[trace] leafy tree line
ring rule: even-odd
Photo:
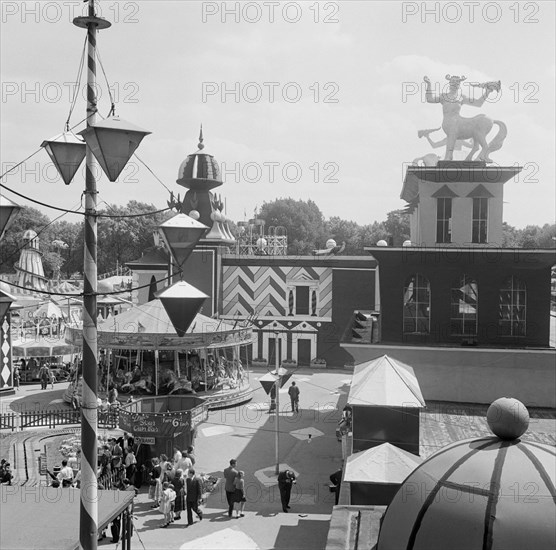
[[[327,239],[333,238],[339,244],[346,242],[345,254],[360,255],[365,254],[364,248],[384,239],[392,246],[400,246],[409,236],[409,216],[401,210],[388,212],[386,220],[363,225],[334,216],[326,220],[314,201],[295,200],[291,198],[281,198],[262,205],[256,217],[265,220],[265,228],[281,226],[285,228],[288,236],[288,253],[294,255],[311,254],[312,250],[325,248]],[[83,271],[83,222],[52,221],[37,209],[30,207],[23,207],[6,232],[0,248],[0,273],[13,272],[23,244],[22,235],[28,228],[36,231],[39,235],[45,275],[50,278],[68,278]],[[142,253],[153,244],[152,234],[156,227],[175,214],[171,212],[147,214],[158,209],[150,204],[130,200],[126,206],[109,205],[98,213],[113,215],[148,214],[140,217],[128,218],[98,218],[98,240],[97,261],[99,274],[110,272],[129,261],[140,258]],[[503,223],[504,247],[551,248],[555,247],[556,224],[532,225],[519,229]]]
[[[23,244],[22,235],[28,229],[33,229],[39,236],[39,249],[43,255],[43,265],[46,277],[51,278],[59,277],[66,278],[82,273],[84,252],[83,247],[84,221],[72,223],[63,220],[51,222],[49,218],[37,209],[30,207],[23,207],[15,217],[5,234],[0,251],[0,273],[13,272],[20,255]],[[173,215],[170,211],[157,214],[147,214],[158,209],[153,205],[131,200],[126,206],[108,205],[106,209],[98,210],[99,214],[107,214],[113,216],[136,214],[146,214],[145,216],[130,218],[98,218],[97,233],[97,265],[99,274],[110,272],[127,262],[141,257],[142,252],[153,245],[153,232],[156,227]]]
[[[388,211],[386,220],[363,225],[334,216],[326,220],[317,205],[311,200],[306,201],[282,198],[262,205],[257,217],[264,220],[267,228],[271,226],[282,226],[286,228],[288,237],[288,253],[293,254],[310,254],[313,249],[323,249],[327,240],[332,237],[338,244],[346,243],[345,253],[358,255],[364,253],[364,247],[373,245],[380,240],[386,240],[390,246],[400,247],[404,241],[410,238],[409,215],[400,210]],[[518,229],[504,222],[502,247],[533,248],[555,248],[556,224],[544,224],[543,226],[529,225],[522,229]]]

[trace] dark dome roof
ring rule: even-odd
[[[556,450],[550,446],[518,439],[506,440],[494,436],[454,443],[442,449],[430,457],[405,480],[386,511],[381,527],[377,546],[378,550],[465,549],[552,549],[556,547],[556,502],[555,498]]]
[[[201,129],[200,140],[198,145],[199,150],[192,154],[188,155],[186,159],[181,163],[178,173],[178,178],[176,182],[186,188],[200,190],[208,190],[222,185],[221,175],[218,163],[213,156],[202,150],[204,149],[203,138]]]

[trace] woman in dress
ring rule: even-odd
[[[175,488],[176,495],[174,511],[175,515],[174,519],[177,520],[181,519],[181,512],[186,509],[185,499],[186,493],[185,484],[185,480],[183,476],[183,470],[177,468],[173,484]]]
[[[235,492],[234,493],[234,502],[238,505],[236,509],[236,518],[244,517],[244,513],[243,513],[246,501],[245,492],[245,482],[244,480],[245,472],[240,470],[237,475],[234,481]]]
[[[171,484],[167,482],[164,482],[162,488],[162,495],[161,497],[159,511],[164,514],[164,518],[163,523],[160,527],[167,527],[173,520],[172,508],[172,504],[175,500],[176,495],[174,491],[171,487]]]
[[[154,502],[152,506],[154,508],[158,507],[162,493],[162,485],[161,481],[162,473],[161,467],[159,461],[159,459],[155,457],[152,460],[153,467],[150,474],[150,480],[155,482],[150,484],[149,493],[149,497],[153,499]]]

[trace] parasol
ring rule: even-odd
[[[274,385],[276,381],[276,369],[262,376],[259,380],[263,388],[267,394],[270,394],[271,390]],[[281,378],[280,389],[284,386],[291,377],[293,373],[288,372],[285,368],[280,368],[279,371]]]

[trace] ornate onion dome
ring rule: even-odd
[[[202,190],[208,191],[223,184],[221,177],[219,166],[215,158],[204,150],[202,127],[201,128],[199,139],[198,150],[194,153],[187,156],[180,166],[176,182],[180,185],[189,189],[201,191]]]
[[[494,435],[457,442],[440,450],[425,461],[405,480],[385,513],[379,533],[378,550],[465,549],[520,550],[525,548],[552,549],[556,547],[556,522],[555,487],[556,455],[554,447],[534,442],[521,441],[520,437],[528,428],[529,416],[524,405],[515,399],[501,398],[493,403],[487,413],[487,421]]]

